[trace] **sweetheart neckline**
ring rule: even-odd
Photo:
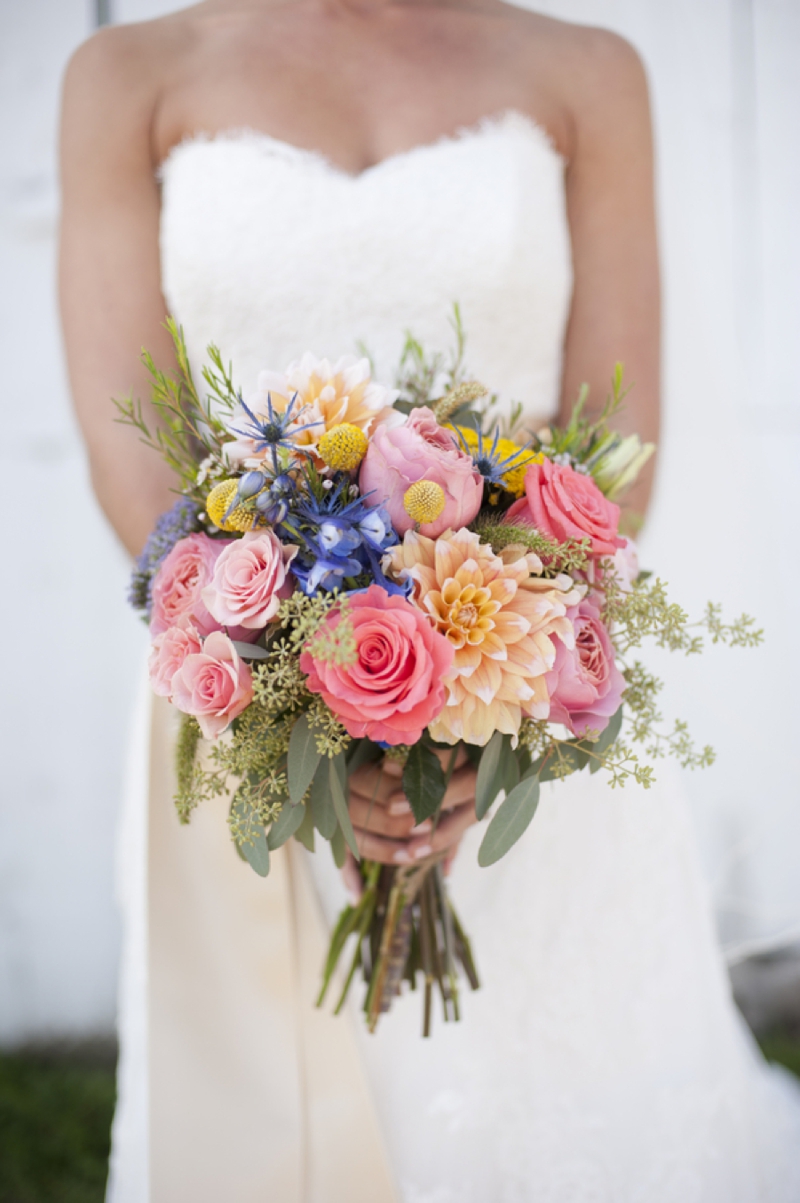
[[[184,151],[203,146],[216,146],[232,143],[257,145],[281,153],[296,161],[304,161],[345,182],[357,184],[393,167],[441,150],[456,148],[514,128],[524,131],[539,147],[554,156],[562,165],[566,165],[565,158],[544,126],[521,110],[511,108],[485,116],[471,125],[457,128],[453,133],[445,133],[437,138],[391,154],[358,172],[348,171],[317,149],[302,147],[249,126],[233,127],[211,132],[200,130],[187,134],[170,148],[156,169],[156,177],[163,180],[167,170]]]

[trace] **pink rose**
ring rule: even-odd
[[[629,593],[639,574],[640,570],[637,548],[633,540],[628,538],[623,538],[612,559],[611,566],[620,589],[625,593]]]
[[[342,665],[315,659],[311,652],[303,651],[299,667],[308,675],[307,686],[313,692],[321,694],[326,704],[354,738],[365,737],[392,745],[412,744],[419,740],[425,727],[440,713],[445,703],[445,689],[441,679],[451,668],[454,652],[448,640],[436,631],[423,614],[403,598],[372,584],[366,591],[351,598],[347,613],[354,630],[357,655],[355,663]],[[341,613],[333,612],[325,621],[334,630],[341,619]]]
[[[556,639],[556,659],[552,670],[546,674],[547,687],[550,694],[550,721],[565,724],[577,736],[582,737],[587,729],[602,731],[619,708],[626,683],[615,662],[613,647],[596,602],[588,596],[568,612],[575,631],[575,649],[569,650],[560,639]]]
[[[220,631],[214,631],[206,637],[201,652],[188,655],[172,679],[173,702],[179,710],[196,718],[205,738],[215,738],[227,728],[232,720],[248,706],[253,698],[251,670],[239,657],[230,638]]]
[[[149,653],[148,666],[151,685],[155,693],[160,696],[172,697],[172,681],[175,674],[189,655],[199,653],[202,648],[201,640],[196,629],[188,622],[185,626],[169,628],[157,636],[153,642]]]
[[[209,584],[217,558],[232,540],[213,540],[203,533],[195,533],[180,539],[164,559],[155,576],[152,589],[152,611],[150,627],[152,635],[158,635],[172,626],[193,622],[201,636],[219,628],[219,624],[209,613],[201,597],[203,589]]]
[[[591,540],[590,555],[595,556],[612,555],[623,542],[617,535],[620,512],[619,506],[607,500],[591,477],[564,465],[559,465],[544,457],[542,462],[530,465],[525,477],[525,496],[513,504],[507,512],[506,522],[527,522],[533,525],[544,535],[561,543],[569,539],[580,540],[587,537]]]
[[[271,530],[250,532],[229,544],[219,556],[214,567],[211,583],[202,590],[202,600],[211,616],[224,626],[238,626],[261,631],[277,613],[281,600],[291,595],[292,587],[289,581],[288,567],[297,552],[298,548],[284,546]]]
[[[366,504],[372,506],[384,505],[388,511],[393,527],[401,536],[416,525],[404,508],[403,496],[410,485],[423,478],[441,486],[445,494],[445,508],[435,521],[421,524],[419,532],[433,539],[449,528],[455,529],[465,526],[475,518],[480,508],[483,494],[483,480],[470,457],[456,445],[453,433],[439,426],[430,408],[421,407],[413,410],[405,424],[398,427],[378,426],[372,436],[360,470],[359,485]]]

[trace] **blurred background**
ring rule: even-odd
[[[644,560],[668,580],[673,598],[698,613],[709,597],[722,602],[729,617],[746,609],[766,628],[766,645],[759,651],[710,650],[702,660],[670,661],[664,710],[687,719],[698,741],[718,749],[714,768],[685,776],[719,928],[742,1006],[757,1028],[767,1030],[800,1016],[800,643],[793,629],[800,581],[797,547],[800,542],[800,399],[796,358],[800,320],[800,3],[796,0],[544,0],[531,6],[556,17],[610,27],[635,43],[650,73],[657,141],[658,186],[665,292],[665,423],[655,504],[642,542]],[[184,5],[148,0],[0,0],[0,356],[4,375],[3,490],[17,508],[7,514],[8,576],[0,598],[7,662],[0,723],[0,1048],[113,1037],[119,936],[113,881],[126,746],[145,649],[145,633],[125,606],[128,564],[91,496],[83,453],[69,403],[57,321],[55,271],[58,202],[56,144],[60,78],[70,52],[101,23],[150,19]]]

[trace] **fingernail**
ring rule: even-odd
[[[413,855],[416,860],[422,859],[430,855],[433,850],[431,845],[426,844],[416,848]]]
[[[429,833],[432,829],[432,820],[427,819],[417,825],[412,830],[412,835],[419,835]]]
[[[403,799],[390,803],[388,809],[389,814],[395,816],[403,815],[411,813],[411,807],[407,800]]]
[[[397,864],[410,864],[411,858],[405,850],[399,849],[393,855],[393,862]]]

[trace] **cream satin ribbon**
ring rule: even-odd
[[[166,702],[155,699],[151,729],[148,916],[148,997],[150,1112],[150,1203],[399,1203],[349,1015],[336,1018],[312,1006],[329,937],[306,864],[290,845],[273,855],[269,879],[260,879],[235,854],[226,828],[226,798],[199,806],[187,828],[179,826],[172,803],[175,714]]]

